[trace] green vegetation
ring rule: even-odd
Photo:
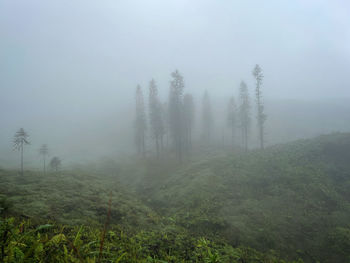
[[[212,242],[204,238],[194,238],[178,230],[166,228],[161,231],[144,231],[131,235],[116,226],[112,227],[105,235],[103,245],[101,250],[101,232],[95,228],[83,226],[75,227],[47,224],[34,227],[26,221],[16,225],[13,218],[1,222],[0,234],[5,237],[0,244],[2,251],[0,255],[1,262],[116,262],[209,262],[286,262],[278,259],[272,252],[263,254],[252,249],[243,247],[235,248],[226,244]]]
[[[107,215],[109,194],[112,193],[111,215],[103,246],[100,262],[283,262],[279,258],[289,261],[301,259],[305,262],[348,262],[350,258],[350,191],[350,134],[334,134],[316,138],[244,153],[230,154],[216,151],[216,155],[193,155],[192,160],[179,166],[168,160],[135,160],[115,162],[109,161],[79,171],[45,174],[26,172],[24,178],[16,172],[0,170],[0,192],[3,196],[0,206],[3,217],[0,230],[1,262],[68,262],[99,262],[100,250],[103,228]]]

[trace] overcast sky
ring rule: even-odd
[[[240,80],[245,80],[252,90],[251,68],[257,63],[263,68],[265,77],[263,91],[266,98],[275,99],[284,98],[309,99],[346,98],[350,96],[350,1],[344,0],[264,0],[210,0],[112,0],[108,1],[70,0],[0,0],[0,116],[4,130],[9,132],[29,123],[39,123],[52,118],[57,123],[74,125],[78,117],[112,116],[113,112],[132,105],[135,86],[139,83],[145,88],[152,77],[157,81],[161,93],[165,98],[168,92],[170,71],[177,69],[184,75],[187,91],[199,95],[207,88],[213,96],[222,97],[236,94]]]

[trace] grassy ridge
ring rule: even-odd
[[[175,171],[161,180],[153,180],[153,184],[147,190],[147,202],[154,210],[173,219],[176,224],[184,227],[195,234],[224,237],[231,245],[247,245],[266,252],[271,248],[290,258],[301,257],[308,262],[345,262],[349,260],[350,250],[349,234],[350,198],[349,192],[350,182],[350,134],[333,134],[309,140],[301,140],[293,143],[271,147],[263,151],[252,151],[246,154],[229,154],[225,157],[213,157],[193,163]]]
[[[29,171],[24,179],[16,173],[0,170],[0,191],[12,205],[7,212],[7,216],[31,218],[30,228],[48,220],[69,226],[86,223],[95,235],[84,238],[85,242],[92,241],[99,242],[101,226],[105,221],[109,194],[112,190],[111,229],[119,239],[121,231],[125,234],[126,238],[121,244],[107,236],[107,246],[119,246],[125,241],[129,250],[122,248],[105,262],[112,262],[125,253],[120,262],[149,262],[153,258],[170,262],[277,262],[278,254],[290,260],[301,257],[307,262],[348,262],[350,253],[350,195],[348,190],[350,186],[350,134],[334,134],[309,140],[303,140],[288,144],[271,147],[263,151],[252,151],[246,154],[239,153],[229,154],[220,152],[206,156],[194,157],[191,162],[180,165],[164,160],[161,165],[156,160],[109,163],[99,169],[82,172],[43,175]],[[59,226],[49,230],[47,242],[59,233]],[[67,239],[72,240],[79,230],[74,229],[66,233]],[[132,256],[136,248],[147,246],[146,252]],[[95,249],[86,250],[85,259],[92,259],[91,254]],[[13,228],[20,228],[15,223],[11,223]]]

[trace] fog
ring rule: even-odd
[[[251,73],[256,63],[262,67],[264,76],[262,90],[267,117],[266,126],[266,144],[279,143],[336,131],[350,131],[350,81],[349,77],[350,55],[350,4],[345,1],[207,1],[188,1],[184,0],[170,1],[153,0],[147,1],[5,1],[0,3],[0,165],[14,167],[18,161],[18,153],[12,150],[12,137],[21,126],[29,133],[31,145],[26,148],[28,165],[32,167],[39,165],[37,151],[42,143],[48,144],[52,155],[58,155],[67,163],[96,159],[107,156],[114,158],[122,155],[135,153],[133,129],[136,85],[141,84],[148,107],[148,84],[152,78],[156,79],[161,100],[165,102],[168,98],[171,73],[177,68],[184,78],[185,85],[184,92],[193,94],[197,112],[195,123],[198,134],[201,126],[201,102],[204,91],[208,90],[212,102],[216,140],[221,141],[226,119],[225,112],[229,96],[238,96],[239,83],[243,80],[247,83],[251,97],[252,109],[252,122],[251,147],[256,147],[254,95],[254,80]],[[147,134],[149,147],[153,147],[152,140]]]
[[[191,263],[277,262],[294,263],[337,263],[350,262],[350,33],[350,1],[340,0],[16,0],[0,0],[0,262],[50,262]]]

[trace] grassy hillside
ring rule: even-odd
[[[39,173],[27,172],[24,178],[17,173],[2,170],[0,188],[2,195],[0,201],[0,213],[2,217],[0,221],[0,262],[164,262],[257,262],[285,262],[273,251],[262,253],[246,246],[233,247],[221,238],[212,239],[205,236],[194,236],[187,229],[176,224],[172,219],[159,214],[144,204],[133,195],[121,187],[115,177],[81,175],[65,173],[61,174],[53,173],[44,175]],[[108,221],[107,229],[103,226]]]
[[[8,227],[20,236],[21,231],[20,218],[30,218],[31,223],[26,223],[26,229],[33,231],[41,223],[51,222],[56,225],[46,230],[47,239],[28,243],[42,244],[44,250],[52,245],[51,239],[62,232],[66,237],[55,245],[56,253],[75,240],[80,224],[88,225],[83,232],[85,236],[81,242],[79,249],[84,260],[97,258],[103,225],[106,220],[109,194],[113,193],[109,228],[111,232],[106,235],[106,246],[112,255],[102,254],[107,262],[115,262],[121,256],[120,262],[163,262],[154,259],[172,262],[277,262],[278,255],[290,260],[301,258],[306,262],[346,262],[350,260],[350,161],[350,134],[333,134],[309,140],[302,140],[288,144],[271,147],[263,151],[255,150],[248,153],[229,153],[208,151],[192,156],[191,160],[181,165],[165,160],[161,164],[155,160],[139,161],[107,162],[99,166],[89,167],[89,172],[75,171],[58,174],[52,173],[45,175],[28,171],[24,179],[15,172],[0,170],[0,192],[7,201],[2,201],[3,215],[17,217],[15,222],[2,221],[2,231]],[[93,241],[95,245],[88,248],[82,245]],[[15,251],[7,240],[6,249]],[[79,258],[73,250],[71,257]],[[66,231],[59,231],[64,223]]]
[[[350,250],[350,191],[350,134],[333,134],[309,140],[301,140],[288,144],[271,147],[263,151],[252,151],[246,154],[239,153],[211,158],[186,165],[166,177],[155,174],[157,180],[152,180],[145,192],[140,192],[150,206],[157,211],[173,219],[176,223],[199,235],[210,235],[223,237],[232,245],[248,245],[265,252],[272,248],[291,258],[301,257],[310,262],[344,262],[349,260]]]
[[[67,172],[46,174],[28,171],[23,178],[18,172],[0,170],[1,183],[0,184],[0,193],[7,198],[10,208],[9,212],[21,217],[26,218],[46,220],[53,220],[59,223],[66,224],[86,224],[99,225],[104,223],[109,199],[112,196],[111,222],[123,225],[129,225],[133,228],[137,228],[141,226],[144,228],[155,223],[159,220],[159,216],[129,193],[121,186],[115,178],[102,177],[83,173],[71,173]]]

